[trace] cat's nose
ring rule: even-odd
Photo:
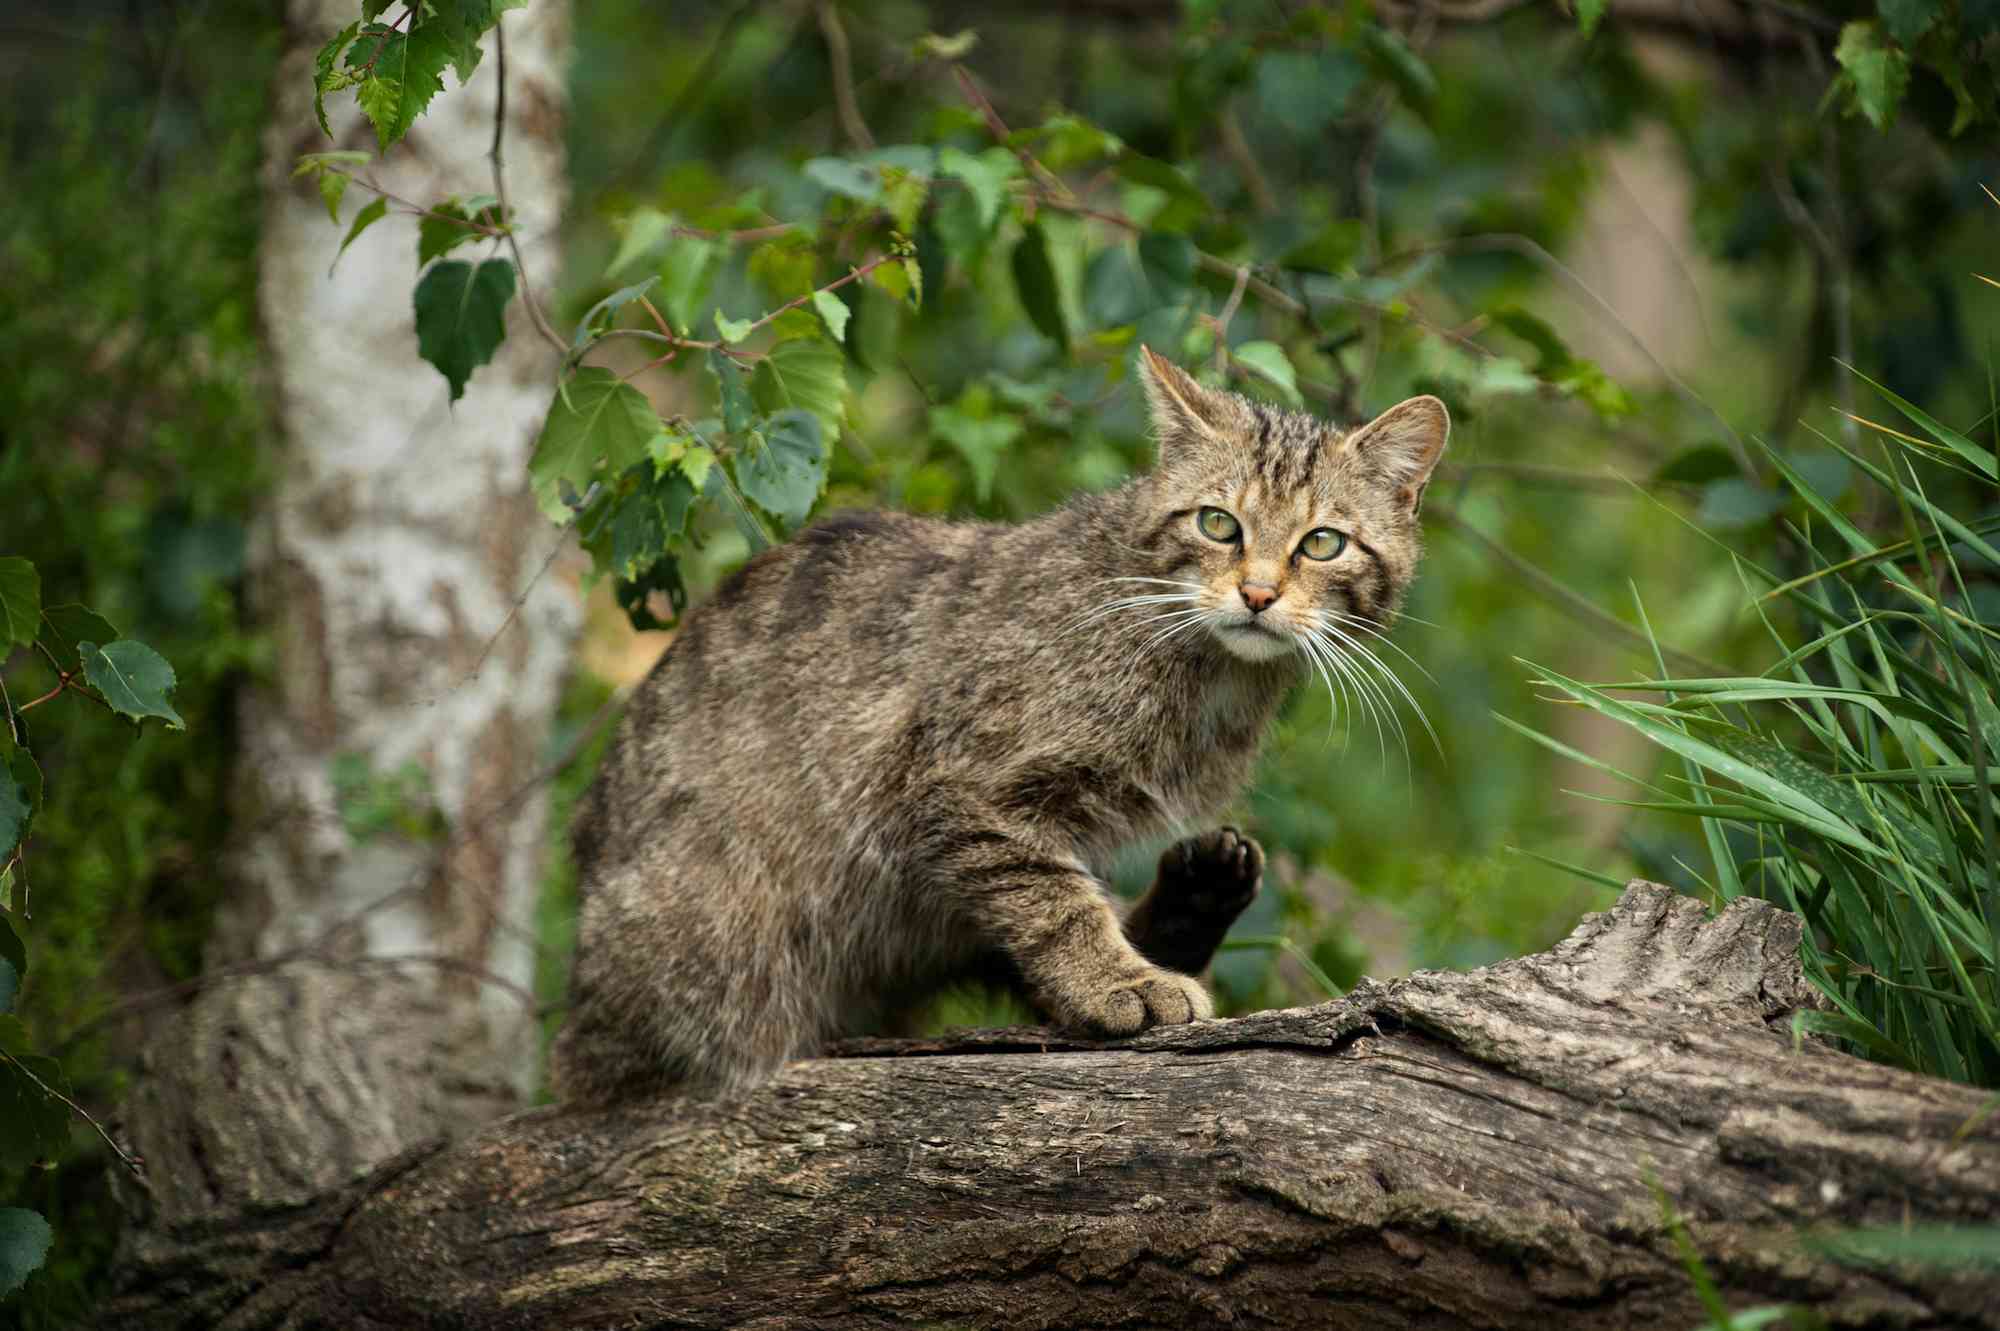
[[[1243,601],[1253,614],[1261,613],[1278,599],[1279,591],[1275,585],[1262,582],[1246,581],[1240,584],[1239,593]]]

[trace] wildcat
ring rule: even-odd
[[[1157,882],[1123,922],[1092,868],[1118,847],[1212,815],[1241,790],[1266,727],[1288,690],[1335,653],[1387,628],[1420,558],[1417,506],[1449,433],[1447,411],[1434,397],[1414,397],[1352,432],[1211,389],[1142,347],[1140,365],[1159,453],[1152,472],[1021,525],[950,522],[883,513],[836,515],[752,560],[694,612],[633,698],[573,828],[583,902],[569,1018],[555,1045],[556,1090],[566,1099],[600,1101],[672,1084],[705,1094],[747,1085],[837,1035],[907,1010],[941,986],[972,975],[1006,980],[1053,1022],[1087,1034],[1116,1035],[1208,1017],[1212,1002],[1195,976],[1256,889],[1262,852],[1228,827],[1184,840],[1163,854]]]

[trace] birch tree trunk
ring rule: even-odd
[[[1843,1264],[1810,1243],[1840,1226],[1993,1223],[2000,1218],[2000,1125],[1986,1095],[1793,1041],[1790,1013],[1814,999],[1798,973],[1799,918],[1753,900],[1716,916],[1659,885],[1640,884],[1550,952],[1469,973],[1424,973],[1317,1007],[1164,1029],[1107,1047],[1036,1031],[993,1032],[934,1042],[858,1041],[729,1103],[638,1102],[605,1111],[539,1110],[502,1120],[466,1140],[421,1147],[308,1205],[158,1233],[127,1267],[104,1326],[146,1328],[821,1328],[946,1327],[1653,1328],[1688,1331],[1707,1319],[1655,1189],[1669,1198],[1722,1297],[1731,1307],[1802,1303],[1836,1327],[2000,1327],[2000,1272]]]
[[[393,214],[354,243],[329,279],[340,238],[312,184],[290,178],[301,151],[375,146],[348,98],[330,98],[334,143],[314,126],[311,65],[317,46],[358,12],[354,0],[292,0],[266,140],[264,234],[259,299],[270,350],[279,431],[277,483],[252,552],[258,615],[276,636],[269,685],[244,698],[235,837],[225,900],[204,960],[212,982],[160,1023],[126,1118],[134,1143],[151,1165],[150,1223],[171,1227],[302,1203],[362,1174],[417,1141],[461,1131],[519,1104],[534,1069],[532,909],[544,832],[545,798],[531,777],[542,755],[579,615],[570,592],[540,576],[558,539],[528,495],[526,461],[549,400],[555,360],[514,300],[505,344],[453,409],[443,376],[417,356],[411,293],[417,273],[415,220]],[[506,165],[530,282],[554,279],[564,190],[562,136],[568,12],[560,0],[508,15]],[[361,172],[415,204],[489,190],[498,72],[489,51],[467,87],[448,86],[399,147]],[[380,827],[355,812],[373,791],[398,815]],[[351,186],[343,221],[372,196]]]

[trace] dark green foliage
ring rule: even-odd
[[[72,1098],[95,1114],[110,1111],[127,1078],[113,1042],[126,1028],[91,1024],[126,996],[194,973],[214,896],[235,699],[263,647],[245,628],[240,599],[242,534],[263,483],[263,354],[256,325],[255,262],[268,82],[280,35],[267,5],[220,0],[113,10],[96,4],[14,6],[0,48],[10,95],[0,107],[0,169],[15,200],[0,261],[0,421],[0,556],[26,557],[39,573],[43,616],[35,638],[68,670],[84,666],[80,644],[141,640],[172,664],[178,685],[165,704],[194,723],[183,733],[149,720],[143,728],[72,692],[19,715],[31,753],[7,759],[12,788],[40,792],[25,859],[6,871],[0,899],[33,915],[4,914],[0,951],[19,979],[1,1049],[57,1055]],[[119,1224],[107,1187],[108,1153],[94,1134],[69,1135],[70,1111],[13,1075],[1,1094],[49,1127],[54,1169],[0,1167],[0,1208],[40,1214],[55,1230],[44,1267],[0,1307],[0,1323],[36,1328],[87,1321]],[[58,677],[39,648],[0,649],[0,682],[15,708],[53,689]],[[23,1226],[0,1237],[0,1265],[40,1253]],[[0,1110],[12,1139],[15,1108]]]
[[[415,321],[421,355],[439,369],[448,381],[453,402],[461,396],[474,369],[488,362],[505,336],[504,312],[515,291],[515,273],[511,261],[493,258],[475,265],[455,260],[435,262],[420,278],[414,292]]]

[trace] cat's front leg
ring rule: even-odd
[[[1223,827],[1176,842],[1161,855],[1155,884],[1127,915],[1124,932],[1135,948],[1151,961],[1174,971],[1195,976],[1205,970],[1231,925],[1256,897],[1265,858],[1257,842],[1232,827]]]
[[[1212,1015],[1213,1002],[1198,981],[1149,962],[1128,941],[1104,887],[1072,856],[1049,853],[1023,836],[986,827],[956,840],[965,848],[940,867],[942,879],[960,895],[962,909],[989,944],[1004,952],[1018,971],[1030,1001],[1055,1024],[1093,1035],[1128,1035],[1155,1025],[1183,1024]]]

